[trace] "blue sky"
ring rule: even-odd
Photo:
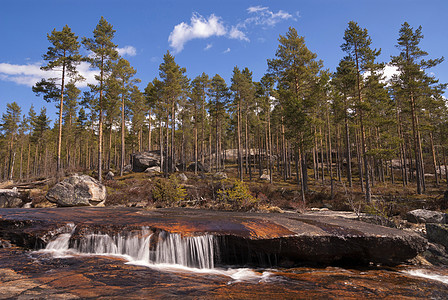
[[[32,102],[38,112],[41,106],[47,106],[50,118],[55,119],[54,103],[48,104],[31,91],[31,85],[42,76],[38,66],[43,65],[42,56],[50,45],[46,36],[55,28],[60,31],[66,23],[78,37],[90,37],[101,16],[113,25],[116,32],[114,40],[123,55],[137,71],[136,77],[142,79],[141,88],[158,75],[158,67],[167,49],[175,54],[176,62],[187,70],[187,74],[191,79],[204,72],[210,75],[219,74],[229,83],[234,66],[247,67],[253,71],[254,80],[259,80],[266,71],[266,60],[274,57],[279,35],[287,33],[288,27],[295,27],[300,35],[304,36],[308,48],[322,59],[325,67],[333,71],[344,54],[340,49],[343,35],[349,21],[354,20],[363,28],[367,28],[373,42],[373,47],[383,49],[379,61],[388,62],[391,55],[398,54],[395,46],[401,24],[406,21],[415,28],[421,25],[425,36],[420,46],[428,52],[431,58],[448,56],[448,26],[446,20],[448,0],[429,0],[425,1],[403,0],[374,1],[366,0],[249,1],[239,0],[222,1],[214,0],[171,0],[167,1],[121,0],[39,0],[5,0],[1,2],[0,19],[0,115],[6,111],[6,104],[15,101],[22,107],[23,114],[27,112]],[[431,70],[441,82],[448,82],[448,61]],[[90,81],[94,72],[84,66],[80,69]]]

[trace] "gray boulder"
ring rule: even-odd
[[[260,180],[270,181],[270,175],[266,174],[264,174],[260,176]]]
[[[160,151],[150,151],[146,152],[140,152],[131,154],[132,170],[134,172],[143,172],[148,168],[156,166],[160,166]]]
[[[188,181],[188,177],[183,173],[181,173],[177,175],[178,178],[183,182],[184,182]]]
[[[161,168],[158,166],[153,166],[155,167],[150,167],[145,170],[144,172],[150,174],[156,173],[160,173],[161,172]]]
[[[125,165],[123,169],[123,173],[128,173],[132,171],[132,165],[128,164],[130,165]]]
[[[106,174],[105,179],[106,180],[113,180],[115,175],[114,174],[112,171],[110,171]]]
[[[22,199],[20,198],[20,194],[18,193],[17,188],[12,188],[14,189],[0,189],[0,208],[17,208],[22,207],[23,203]]]
[[[55,203],[59,206],[69,207],[72,206],[104,206],[104,202],[106,198],[106,187],[92,177],[85,175],[80,175],[76,174],[58,183],[47,192],[46,199],[49,201]]]
[[[409,222],[416,223],[445,223],[446,221],[446,214],[441,212],[434,211],[422,209],[418,209],[411,211],[407,212],[406,218]]]
[[[440,224],[428,223],[426,224],[425,224],[427,235],[428,241],[436,243],[442,245],[447,249],[448,249],[448,225],[444,224]]]
[[[228,177],[226,173],[224,172],[216,172],[213,176],[214,179],[218,179],[220,180],[227,179]]]

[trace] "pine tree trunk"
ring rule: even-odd
[[[56,170],[58,174],[61,170],[61,154],[62,134],[62,121],[63,113],[64,95],[64,91],[65,83],[64,85],[65,75],[65,69],[66,67],[64,62],[63,64],[62,74],[61,85],[61,94],[59,112],[59,127],[58,134],[57,155],[57,166]],[[64,56],[63,56],[65,59],[66,51],[67,50],[64,50]]]
[[[239,178],[242,182],[243,180],[243,174],[241,148],[241,129],[240,106],[241,105],[239,101],[238,103],[237,108],[237,136],[238,156],[238,172]]]
[[[174,172],[175,170],[176,161],[175,150],[175,132],[176,120],[176,116],[175,101],[173,98],[172,103],[172,125],[171,132],[172,130],[171,137],[171,159],[170,172]]]
[[[148,121],[148,151],[152,151],[151,134],[151,124],[152,120],[151,115],[151,109],[149,109],[149,111],[148,116],[149,114]]]
[[[420,153],[419,149],[420,149],[419,141],[417,131],[418,131],[417,124],[415,108],[415,103],[414,98],[412,92],[410,96],[411,107],[412,127],[414,143],[414,150],[415,160],[416,174],[417,194],[422,194],[423,192],[422,180],[421,175],[422,174],[421,169]]]
[[[327,139],[328,145],[328,158],[327,158],[329,169],[331,192],[331,199],[334,199],[334,183],[333,172],[332,153],[331,133],[330,120],[329,113],[327,110],[327,135],[328,141]]]
[[[429,133],[430,139],[431,150],[432,156],[434,170],[435,184],[436,187],[440,186],[439,185],[439,179],[437,170],[437,166],[435,149],[434,144],[433,133],[431,132]]]
[[[30,175],[30,164],[31,148],[31,144],[28,140],[28,148],[27,161],[26,178],[29,179]]]
[[[350,143],[350,134],[348,120],[348,110],[346,102],[346,97],[344,97],[345,101],[345,106],[344,110],[345,112],[344,119],[345,133],[346,153],[347,173],[347,178],[350,189],[351,188],[353,184],[352,183],[352,159]]]
[[[160,117],[159,124],[159,141],[160,145],[159,150],[160,148],[160,167],[163,173],[164,167],[164,158],[163,151],[164,147],[163,142],[163,132],[162,121],[162,117]]]
[[[194,169],[194,173],[197,174],[198,168],[197,169],[198,157],[198,136],[197,123],[195,119],[194,136]]]

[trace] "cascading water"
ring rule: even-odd
[[[160,232],[156,238],[158,240],[155,245],[151,245],[151,240],[154,233],[147,228],[143,228],[139,231],[113,235],[98,233],[87,234],[80,239],[73,242],[71,247],[69,247],[69,241],[74,231],[74,227],[72,232],[60,234],[56,239],[48,243],[45,249],[46,251],[61,252],[67,251],[77,253],[104,255],[116,255],[125,256],[131,262],[137,262],[143,264],[171,264],[200,269],[210,269],[214,268],[214,260],[216,256],[215,238],[213,235],[209,235],[190,237],[183,237],[178,234],[169,233],[164,231]]]
[[[66,227],[73,229],[68,233],[66,229],[52,241],[48,243],[43,252],[51,253],[56,257],[62,258],[76,254],[119,256],[125,258],[131,264],[141,265],[168,271],[182,271],[215,274],[232,278],[232,282],[247,281],[259,282],[265,281],[272,276],[270,272],[259,273],[247,268],[225,269],[215,268],[215,261],[219,261],[219,242],[217,237],[208,234],[203,236],[183,237],[179,234],[170,233],[163,231],[155,233],[147,228],[113,235],[101,233],[91,233],[73,240],[75,225]]]
[[[182,238],[179,234],[170,234],[166,232],[162,232],[159,236],[159,241],[156,248],[153,261],[156,263],[160,263],[177,264],[189,267],[193,267],[201,269],[210,269],[214,268],[215,246],[215,239],[213,235],[208,235],[193,237],[186,237]]]

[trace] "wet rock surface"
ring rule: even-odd
[[[186,209],[160,209],[149,211],[133,208],[111,208],[80,207],[76,208],[31,209],[0,209],[0,237],[17,245],[35,249],[37,244],[41,249],[55,233],[56,229],[68,223],[77,224],[77,230],[84,228],[97,231],[115,233],[125,230],[136,229],[146,226],[155,232],[161,230],[186,236],[212,234],[220,237],[220,247],[225,254],[222,263],[237,264],[257,264],[264,262],[275,265],[293,265],[310,263],[327,264],[366,264],[370,263],[397,264],[412,258],[427,249],[427,241],[417,234],[346,219],[317,216],[312,214],[299,214],[291,213],[279,214],[243,213]]]
[[[140,266],[125,264],[122,259],[100,256],[87,256],[63,258],[51,258],[44,254],[29,253],[17,248],[0,249],[0,299],[7,299],[172,299],[176,298],[193,299],[320,299],[324,298],[343,299],[370,299],[393,298],[445,299],[448,292],[448,285],[438,281],[414,276],[407,273],[410,267],[402,266],[395,268],[346,269],[335,267],[313,268],[305,267],[301,268],[257,270],[254,272],[260,276],[264,271],[270,274],[262,279],[240,280],[221,275],[180,271],[170,272]],[[447,271],[426,269],[419,272],[436,272],[442,276],[448,276]]]

